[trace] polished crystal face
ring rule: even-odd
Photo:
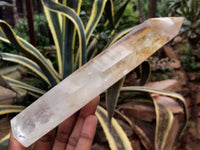
[[[12,131],[15,138],[23,145],[27,147],[33,143],[66,119],[86,104],[91,100],[111,86],[120,79],[136,67],[175,36],[179,32],[183,19],[181,18],[174,17],[170,18],[158,18],[150,19],[135,27],[131,32],[83,66],[45,94],[19,114],[11,120]]]

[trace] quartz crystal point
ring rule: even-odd
[[[178,17],[167,17],[165,18],[156,18],[150,19],[137,26],[129,33],[117,42],[104,51],[72,74],[42,96],[36,101],[11,120],[11,126],[14,137],[23,145],[27,147],[33,143],[62,122],[74,113],[112,85],[140,64],[175,36],[177,35],[182,24],[183,19]]]

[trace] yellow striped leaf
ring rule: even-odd
[[[124,79],[126,78],[124,78],[122,79],[109,88],[106,92],[106,106],[108,114],[109,123],[111,123],[111,118],[113,117],[114,111],[118,101],[119,93],[120,95],[120,90],[124,82]]]
[[[6,135],[1,139],[0,140],[0,150],[4,150],[5,149],[6,150],[7,149],[10,137],[10,133]]]
[[[10,86],[4,79],[0,74],[0,86],[4,87],[12,91],[17,94],[17,91]]]
[[[10,77],[2,76],[7,83],[12,86],[15,87],[21,88],[32,92],[37,93],[41,95],[45,93],[47,91],[44,91],[40,89],[27,84],[14,79],[8,78]]]
[[[123,87],[121,88],[121,92],[128,92],[139,91],[143,92],[154,93],[167,96],[174,98],[175,98],[175,101],[183,108],[184,114],[184,120],[179,130],[179,132],[177,136],[177,139],[182,132],[183,132],[186,127],[188,119],[188,112],[186,102],[183,96],[177,93],[172,92],[168,91],[158,90],[145,87],[135,86],[131,86],[129,87]]]
[[[109,23],[110,23],[112,28],[115,28],[115,21],[114,18],[115,20],[114,15],[114,11],[113,6],[114,8],[113,4],[113,0],[108,0],[106,4],[105,11],[106,16],[109,21]]]
[[[73,22],[69,20],[66,16],[62,15],[63,20],[62,31],[62,36],[63,40],[61,40],[62,42],[62,52],[63,74],[63,78],[67,77],[69,75],[73,72],[75,67],[74,66],[74,57],[76,52],[75,51],[75,44],[77,44],[75,40],[76,40],[76,29],[74,26]],[[82,0],[77,1],[71,0],[66,1],[68,2],[63,3],[77,12],[77,16],[80,12],[80,8]]]
[[[135,69],[136,74],[137,73],[139,79],[140,77],[140,86],[142,86],[146,83],[148,83],[146,82],[150,79],[151,73],[151,67],[149,62],[147,61],[145,61]]]
[[[24,106],[14,105],[0,105],[0,115],[3,115],[11,113],[18,113],[22,111],[25,107]]]
[[[156,123],[155,140],[155,150],[164,150],[165,148],[167,138],[172,127],[172,125],[174,117],[171,111],[166,107],[160,104],[157,104],[155,100],[154,103],[154,105],[156,113]]]
[[[119,24],[123,15],[126,8],[126,7],[130,1],[131,0],[127,0],[115,13],[114,15],[115,19],[115,28],[118,27]]]
[[[51,84],[48,79],[44,74],[43,72],[37,64],[31,60],[23,56],[18,55],[14,54],[6,53],[0,53],[1,56],[4,61],[8,61],[21,64],[22,65],[28,68],[33,71],[37,74],[50,85],[51,85]]]
[[[54,43],[56,47],[56,51],[58,63],[58,67],[59,73],[62,77],[63,72],[62,67],[63,69],[62,56],[62,45],[63,47],[62,43],[62,28],[61,28],[63,23],[62,22],[61,15],[58,14],[58,13],[50,11],[44,4],[45,3],[42,3],[43,5],[44,10],[48,23],[50,29],[54,42]],[[60,38],[61,40],[59,40]]]
[[[87,44],[89,41],[91,36],[90,36],[94,30],[100,19],[103,13],[107,0],[95,0],[92,7],[91,15],[87,24],[86,31],[85,30],[86,34]]]
[[[47,9],[49,9],[49,11],[55,12],[63,15],[67,17],[68,19],[72,21],[76,28],[78,32],[79,38],[79,51],[77,53],[78,56],[76,57],[79,57],[79,67],[87,61],[86,46],[86,41],[84,27],[82,22],[80,18],[74,10],[69,7],[66,6],[59,3],[57,3],[51,0],[43,0],[43,5],[46,6]]]
[[[107,138],[109,145],[111,149],[112,150],[120,150],[118,149],[127,150],[132,150],[132,147],[130,142],[126,134],[118,123],[113,117],[112,119],[111,126],[109,126],[109,121],[108,117],[107,112],[103,107],[99,106],[98,105],[97,109],[96,113],[95,113],[100,123]]]
[[[29,43],[21,38],[17,37],[16,35],[10,26],[4,21],[0,21],[0,25],[1,31],[4,33],[0,34],[0,39],[5,41],[6,42],[9,38],[10,43],[12,43],[15,48],[20,51],[24,53],[31,59],[35,61],[40,67],[43,71],[46,76],[48,77],[50,82],[54,85],[60,82],[58,75],[55,70],[52,66],[44,57],[40,52]],[[4,36],[5,34],[6,36],[6,37]]]

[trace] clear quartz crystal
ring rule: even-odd
[[[174,37],[178,33],[183,21],[182,18],[173,17],[171,18],[158,18],[150,19],[132,29],[132,31],[117,42],[76,71],[42,96],[36,101],[11,120],[11,126],[14,137],[23,145],[27,147],[43,136],[89,102],[98,95],[104,91],[140,64],[161,47]]]

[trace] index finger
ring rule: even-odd
[[[10,138],[8,148],[7,150],[25,150],[25,147],[20,144],[13,136],[12,133],[12,131],[10,131]]]

